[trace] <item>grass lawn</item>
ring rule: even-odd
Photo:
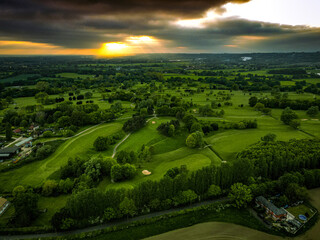
[[[288,208],[287,211],[289,212],[296,217],[296,219],[300,221],[300,222],[304,222],[303,221],[299,219],[299,215],[306,215],[307,212],[309,215],[309,217],[312,217],[314,214],[313,210],[309,207],[303,204],[293,207]]]
[[[75,79],[76,78],[79,79],[77,78],[81,79],[92,78],[96,77],[93,75],[87,75],[83,74],[71,73],[60,73],[56,74],[56,77],[73,78]]]
[[[47,210],[47,211],[43,213],[41,213],[39,217],[32,223],[32,226],[37,226],[50,225],[50,221],[53,215],[63,207],[65,206],[68,196],[69,195],[61,195],[57,197],[40,197],[38,204],[39,211],[40,210],[48,209]]]
[[[0,174],[1,187],[3,191],[12,191],[13,188],[18,185],[23,185],[40,186],[44,180],[48,178],[52,174],[57,171],[67,162],[70,157],[75,158],[73,157],[79,156],[83,157],[87,155],[86,154],[94,152],[93,147],[93,143],[95,139],[99,136],[107,136],[117,132],[122,129],[122,124],[118,123],[111,123],[107,124],[100,125],[85,133],[79,136],[72,138],[68,140],[59,147],[56,152],[46,159],[41,161],[31,163],[24,166],[20,168]],[[110,153],[107,154],[111,155]]]
[[[280,81],[281,86],[295,86],[296,83],[293,81]]]

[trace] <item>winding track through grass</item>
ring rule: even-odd
[[[132,132],[131,132],[127,134],[124,139],[119,142],[114,148],[113,153],[111,157],[114,158],[116,154],[117,148],[130,136]],[[156,114],[155,113],[154,111],[154,116],[147,120],[146,123],[147,123],[151,120],[157,118]]]

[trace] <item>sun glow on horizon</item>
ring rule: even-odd
[[[99,49],[98,54],[101,57],[113,57],[126,56],[135,54],[148,53],[153,53],[162,49],[164,48],[161,44],[160,40],[155,38],[151,36],[142,35],[140,36],[130,36],[126,37],[120,42],[111,42],[103,43],[101,48]]]
[[[106,43],[102,44],[102,46],[99,51],[99,55],[103,56],[107,56],[111,57],[128,55],[130,52],[130,47],[126,44],[122,42],[108,42],[110,43]]]

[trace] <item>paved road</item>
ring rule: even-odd
[[[220,199],[212,200],[200,202],[195,203],[189,206],[182,207],[158,212],[151,213],[146,215],[143,215],[128,219],[129,220],[122,220],[115,222],[94,226],[67,232],[56,232],[50,233],[36,234],[20,235],[4,236],[0,236],[0,240],[6,240],[27,239],[36,238],[36,239],[48,237],[53,237],[64,236],[83,233],[99,230],[114,226],[132,222],[140,220],[147,219],[175,212],[186,209],[189,209],[197,207],[211,204],[215,202],[222,202],[227,200],[227,198],[222,198]]]

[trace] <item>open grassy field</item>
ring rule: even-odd
[[[56,77],[70,78],[79,79],[93,78],[95,76],[93,75],[78,74],[76,73],[60,73],[56,74]]]
[[[59,147],[56,152],[46,159],[41,161],[31,163],[17,169],[7,172],[0,174],[1,189],[5,191],[11,191],[15,186],[20,185],[25,185],[38,186],[53,173],[60,169],[60,167],[66,163],[70,157],[75,158],[73,157],[79,156],[83,157],[87,154],[92,155],[93,149],[93,143],[95,139],[99,136],[107,136],[117,132],[122,129],[122,124],[118,123],[112,123],[108,124],[103,124],[96,127],[79,136],[72,138],[68,140]],[[104,154],[111,155],[111,149]]]
[[[210,222],[198,224],[193,226],[172,231],[145,239],[148,240],[195,240],[193,239],[202,240],[215,240],[219,239],[223,240],[228,239],[263,240],[279,240],[284,239],[307,240],[314,240],[319,239],[320,229],[320,222],[318,221],[311,229],[304,234],[300,236],[293,238],[284,238],[277,236],[272,235],[265,233],[252,229],[238,225],[228,223],[214,222]],[[311,203],[320,211],[320,188],[316,188],[318,189],[308,190],[311,198]]]

